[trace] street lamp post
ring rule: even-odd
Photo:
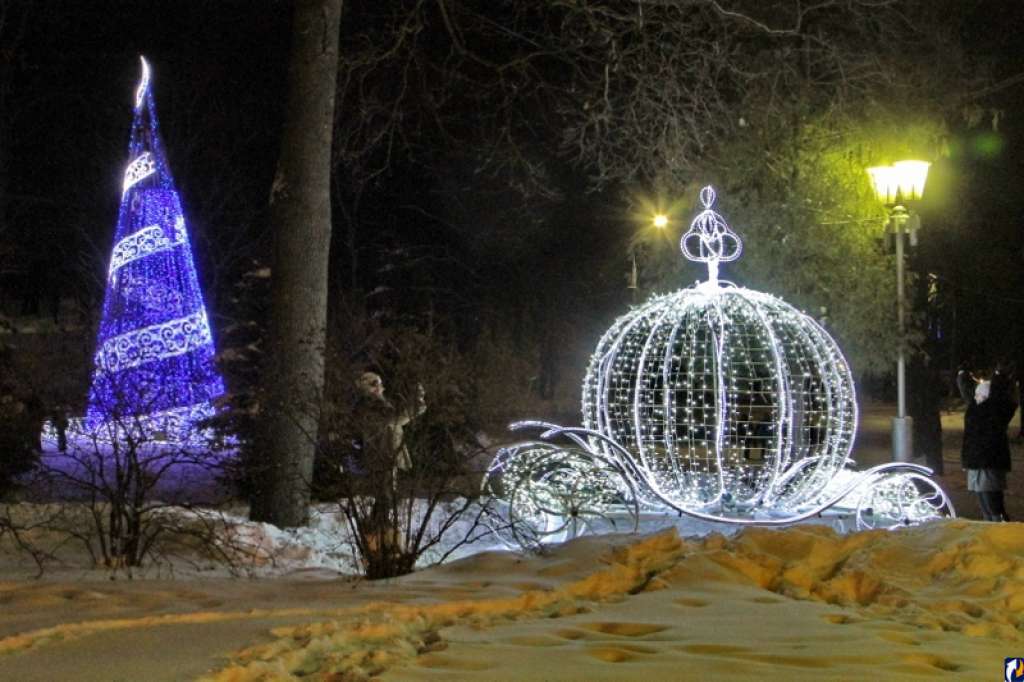
[[[637,245],[635,242],[630,245],[629,252],[631,263],[631,269],[627,287],[632,291],[633,304],[639,303],[639,295],[638,280],[639,270],[637,260]],[[669,224],[669,217],[665,214],[659,212],[651,216],[651,225],[659,231],[666,229]]]
[[[903,203],[921,198],[930,164],[922,161],[901,161],[889,166],[868,168],[877,197],[890,209],[889,223],[892,227],[895,239],[896,263],[896,292],[898,335],[897,374],[897,414],[892,423],[892,452],[894,461],[909,462],[913,457],[912,419],[906,415],[906,340],[904,268],[904,236],[910,215]]]

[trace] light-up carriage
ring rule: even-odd
[[[846,469],[857,426],[857,408],[851,371],[833,338],[814,320],[776,297],[717,280],[718,262],[738,259],[742,242],[713,208],[715,193],[709,186],[700,192],[704,207],[680,243],[686,257],[709,264],[709,280],[686,289],[654,298],[618,319],[601,339],[590,362],[583,388],[583,428],[529,421],[513,424],[512,429],[537,429],[538,438],[500,450],[487,473],[483,490],[498,501],[507,524],[501,534],[508,542],[531,544],[614,527],[625,520],[634,526],[643,512],[676,512],[707,521],[779,526],[805,520],[836,506],[846,509],[858,528],[907,525],[955,513],[947,496],[929,477],[929,468],[909,463],[887,463],[858,473]]]

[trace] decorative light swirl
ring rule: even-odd
[[[142,154],[132,161],[126,169],[123,184],[123,195],[134,185],[156,172],[157,168],[156,163],[151,153],[147,151]]]
[[[150,225],[122,239],[114,246],[108,271],[108,279],[112,279],[118,270],[129,263],[159,252],[171,249],[185,241],[185,233],[183,227],[183,220],[179,219],[183,229],[175,229],[173,238],[168,238],[163,228],[158,225]]]
[[[722,216],[711,208],[717,197],[711,185],[704,187],[700,193],[700,200],[704,208],[692,221],[689,229],[681,238],[680,247],[686,258],[692,261],[706,263],[709,271],[709,282],[716,282],[718,278],[718,263],[737,260],[742,252],[742,240],[729,226]]]
[[[95,366],[98,371],[110,373],[121,371],[153,361],[184,354],[212,343],[212,337],[205,310],[200,310],[188,316],[145,327],[107,339],[101,346],[95,357]]]
[[[867,530],[883,526],[890,529],[916,525],[943,516],[955,516],[955,509],[949,497],[933,480],[918,472],[910,471],[881,476],[860,488],[856,508],[856,526],[858,530]]]

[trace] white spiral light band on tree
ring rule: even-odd
[[[152,175],[157,171],[156,163],[151,153],[147,151],[132,161],[126,169],[123,182],[123,193],[125,193],[139,182]]]

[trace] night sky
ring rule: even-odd
[[[969,55],[991,62],[994,85],[978,93],[960,94],[963,109],[972,108],[980,119],[971,126],[961,120],[952,122],[946,157],[934,160],[921,210],[923,220],[919,246],[911,255],[912,267],[934,274],[958,304],[956,324],[947,314],[942,334],[950,346],[943,360],[951,370],[961,362],[987,367],[999,361],[1020,365],[1024,358],[1020,337],[1024,330],[1020,314],[1024,306],[1024,221],[1024,201],[1020,189],[1024,176],[1024,118],[1020,114],[1024,100],[1024,80],[1020,68],[1024,61],[1024,52],[1015,32],[1024,17],[1020,2],[972,2],[961,34]],[[963,223],[951,216],[959,206],[967,209]]]
[[[277,157],[286,82],[291,7],[286,2],[115,1],[57,2],[6,2],[14,19],[25,17],[24,33],[3,29],[4,105],[10,121],[3,170],[7,189],[0,243],[0,270],[6,308],[11,309],[26,284],[95,304],[115,221],[140,53],[154,66],[153,86],[172,167],[183,198],[202,278],[213,310],[251,258],[268,259],[267,199]],[[926,197],[920,263],[948,281],[955,280],[971,314],[959,328],[960,345],[989,358],[1014,353],[1024,327],[1017,322],[1024,304],[1024,230],[1020,218],[1024,209],[1024,122],[1019,114],[1024,96],[1024,79],[1014,80],[1024,59],[1016,30],[1024,16],[1021,3],[1005,0],[974,3],[963,41],[976,56],[994,60],[996,88],[974,100],[985,113],[983,125],[954,128],[947,158],[935,162],[931,196]],[[341,289],[355,284],[368,292],[387,283],[380,266],[395,252],[435,259],[438,273],[432,282],[414,281],[418,288],[448,287],[452,307],[472,308],[475,300],[466,287],[501,287],[507,264],[457,274],[465,236],[444,222],[432,193],[447,179],[424,176],[420,168],[398,166],[373,184],[362,213],[365,267],[354,276],[348,270],[336,212],[333,279]],[[544,208],[546,225],[557,222],[567,228],[527,255],[543,272],[558,273],[570,248],[585,262],[600,260],[602,248],[620,248],[624,229],[607,215],[616,212],[620,197],[586,195],[579,185],[577,194]],[[595,267],[591,281],[574,292],[602,326],[623,301],[623,271]],[[974,207],[970,225],[953,225],[942,215],[947,202],[969,202]],[[971,197],[936,195],[949,177],[965,179]],[[357,20],[359,3],[347,3],[342,22]]]
[[[212,280],[214,273],[233,269],[213,267],[208,258],[233,259],[260,253],[260,229],[276,159],[288,51],[289,9],[281,3],[129,2],[19,3],[29,18],[13,65],[14,83],[9,99],[15,115],[12,134],[9,219],[21,267],[31,267],[46,286],[58,286],[66,293],[84,285],[92,296],[100,295],[92,274],[103,271],[115,222],[132,112],[131,97],[139,77],[139,55],[144,54],[153,66],[153,83],[161,125],[208,291],[215,297],[223,284]]]

